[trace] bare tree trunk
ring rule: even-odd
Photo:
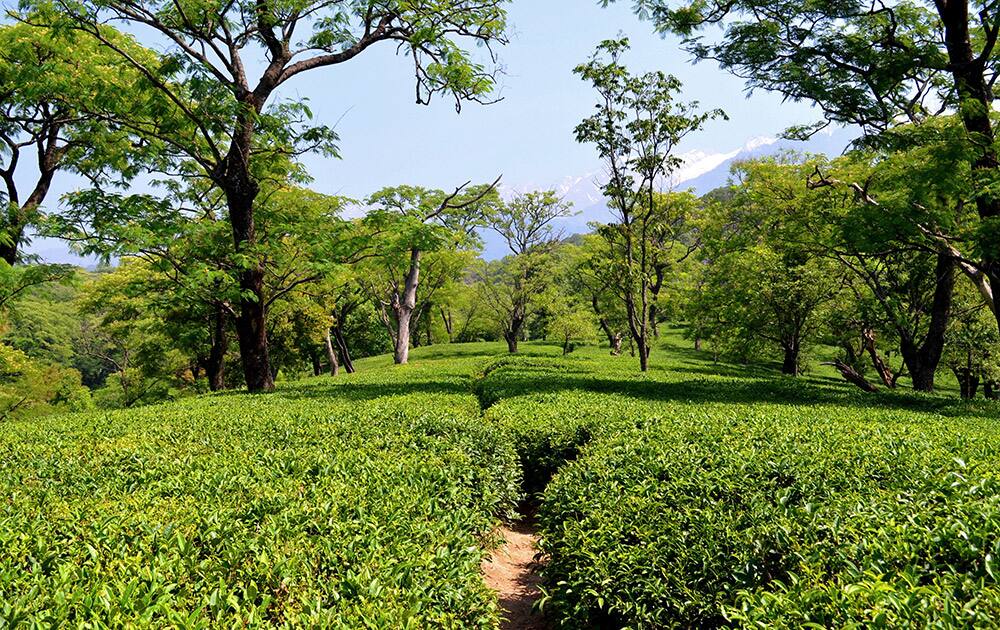
[[[510,331],[505,331],[503,335],[504,338],[507,343],[509,353],[514,354],[518,353],[518,339],[516,335]]]
[[[394,350],[394,363],[399,364],[406,364],[408,360],[411,333],[410,326],[413,312],[416,306],[416,295],[419,282],[419,276],[421,252],[417,249],[411,249],[410,266],[405,279],[402,295],[395,291],[392,297],[392,306],[397,322],[397,331]]]
[[[869,382],[867,379],[848,364],[838,359],[831,363],[825,363],[825,365],[831,365],[835,366],[844,378],[849,382],[857,386],[864,391],[871,393],[878,391],[876,386]]]
[[[901,353],[911,376],[914,389],[921,391],[933,391],[936,371],[943,352],[945,334],[950,315],[955,279],[954,275],[955,261],[948,253],[942,253],[938,255],[935,273],[936,277],[936,285],[931,310],[931,320],[927,334],[919,347],[905,330],[901,330]]]
[[[897,380],[893,372],[878,352],[876,347],[875,334],[874,330],[866,327],[862,332],[862,343],[872,362],[873,366],[881,381],[889,388],[895,388]]]
[[[797,341],[794,340],[783,343],[784,356],[781,373],[788,375],[795,376],[799,376],[799,363],[800,345]]]
[[[448,341],[450,344],[453,340],[453,323],[452,316],[449,309],[447,312],[444,307],[440,307],[440,313],[446,329],[446,333],[448,337]]]
[[[241,293],[239,313],[235,322],[246,386],[250,392],[267,392],[275,389],[270,361],[266,325],[267,306],[264,289],[264,267],[259,261],[254,261],[238,272],[238,282]],[[224,172],[219,180],[226,197],[235,249],[238,255],[252,249],[257,242],[253,205],[259,191],[259,186],[249,171],[250,156],[253,134],[254,116],[247,112],[240,112],[228,153],[223,164]],[[259,111],[254,103],[245,103],[247,107]]]
[[[344,370],[348,373],[355,373],[355,370],[345,335],[344,335],[341,323],[339,319],[333,330],[334,340],[336,344]]]
[[[210,337],[211,347],[208,360],[205,367],[209,382],[210,391],[219,391],[225,388],[225,358],[228,351],[228,339],[226,327],[227,314],[222,304],[215,304],[214,309],[213,325]]]
[[[319,376],[322,372],[322,366],[319,354],[314,349],[310,349],[310,358],[313,372],[313,376]]]
[[[324,335],[324,345],[330,369],[331,376],[337,376],[339,372],[339,364],[337,355],[332,342],[330,329],[326,328]]]

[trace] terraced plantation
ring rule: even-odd
[[[693,626],[986,626],[1000,615],[1000,548],[998,404],[912,394],[869,396],[820,377],[797,381],[773,375],[734,376],[690,351],[671,348],[641,377],[628,359],[586,347],[563,358],[556,347],[529,344],[518,357],[502,354],[495,343],[420,348],[412,366],[392,367],[387,357],[361,361],[356,375],[314,378],[265,395],[218,394],[131,411],[77,414],[0,425],[0,615],[10,627],[76,626],[221,627],[272,625],[359,628],[497,628],[503,611],[481,575],[481,563],[498,544],[497,523],[537,509],[543,594],[537,604],[550,627],[651,628]]]

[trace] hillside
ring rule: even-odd
[[[586,627],[790,624],[976,625],[1000,615],[1000,589],[995,580],[1000,405],[915,394],[863,395],[822,376],[798,381],[719,364],[668,341],[647,376],[636,373],[630,357],[611,358],[600,348],[583,348],[563,358],[552,346],[528,345],[523,356],[507,358],[495,343],[418,348],[412,366],[392,367],[386,356],[359,361],[359,374],[283,385],[271,395],[222,394],[134,410],[73,415],[0,425],[2,506],[0,510],[0,617],[12,624],[131,626],[497,627],[500,610],[480,574],[480,562],[498,541],[491,533],[500,518],[511,517],[525,493],[538,498],[546,590],[542,605],[553,625]]]

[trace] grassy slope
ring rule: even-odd
[[[554,346],[527,344],[525,358],[478,378],[502,351],[500,343],[416,348],[411,366],[393,369],[387,356],[358,361],[359,373],[334,380],[327,377],[286,384],[271,396],[217,395],[132,411],[76,415],[0,426],[0,574],[0,620],[21,616],[54,624],[81,623],[195,626],[276,623],[383,627],[488,626],[495,621],[495,605],[477,577],[483,536],[495,515],[510,507],[519,477],[510,443],[517,446],[532,489],[541,489],[552,472],[602,440],[615,438],[625,425],[647,425],[690,413],[785,417],[801,413],[828,419],[847,414],[877,423],[908,421],[966,427],[992,437],[982,419],[997,416],[997,405],[902,393],[863,397],[822,371],[793,383],[766,369],[713,364],[669,334],[648,375],[638,375],[633,357],[608,357],[605,349],[583,348],[563,360]],[[482,422],[479,403],[492,404],[486,415],[497,422]],[[575,486],[567,483],[558,499],[572,498]]]

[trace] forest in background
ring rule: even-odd
[[[503,339],[513,354],[524,339],[552,339],[568,351],[578,343],[605,343],[612,353],[629,352],[644,372],[662,324],[683,325],[694,347],[735,362],[774,360],[792,377],[808,367],[809,348],[835,348],[821,354],[846,380],[867,392],[904,385],[931,392],[941,371],[956,379],[962,397],[996,396],[999,316],[992,288],[999,279],[996,230],[1000,207],[992,98],[997,32],[989,6],[903,4],[898,7],[735,3],[675,7],[655,1],[636,3],[637,15],[680,37],[684,50],[748,80],[746,86],[817,105],[823,120],[786,131],[787,137],[805,138],[832,124],[857,128],[862,134],[842,157],[787,154],[736,164],[730,184],[701,197],[666,186],[680,164],[675,147],[707,125],[725,124],[725,113],[685,101],[681,82],[663,71],[631,72],[627,38],[604,40],[573,72],[593,89],[595,109],[575,127],[576,141],[593,146],[605,169],[600,185],[612,218],[583,235],[562,235],[553,226],[574,210],[551,191],[523,192],[502,200],[497,180],[437,190],[397,182],[360,200],[311,192],[304,155],[340,155],[337,132],[279,89],[294,77],[351,62],[372,47],[390,43],[413,58],[417,104],[444,97],[458,107],[491,103],[500,66],[497,50],[508,42],[505,2],[499,0],[271,5],[181,5],[131,0],[74,2],[25,2],[0,29],[4,203],[0,280],[3,339],[2,417],[90,406],[131,406],[208,390],[272,391],[276,379],[353,370],[353,358],[386,351],[405,364],[411,347],[426,343]],[[24,251],[32,233],[66,240],[77,251],[115,264],[92,272],[39,262]],[[478,257],[484,230],[493,230],[508,244],[509,255],[489,262]],[[88,185],[54,200],[51,182],[67,174],[82,176]]]

